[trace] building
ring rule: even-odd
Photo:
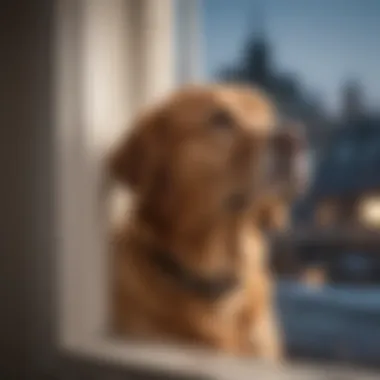
[[[294,217],[296,229],[299,231],[296,244],[300,260],[306,262],[323,262],[328,266],[332,276],[340,279],[349,275],[343,271],[353,272],[367,269],[367,273],[361,281],[380,281],[380,138],[380,118],[373,116],[363,116],[354,118],[347,124],[340,127],[335,133],[324,158],[318,167],[314,181],[306,198],[296,206]]]
[[[337,130],[328,150],[317,171],[315,180],[308,196],[312,199],[314,215],[310,215],[313,224],[323,227],[330,227],[337,225],[349,228],[380,228],[380,213],[378,216],[372,215],[373,210],[380,206],[380,122],[379,118],[363,117]]]

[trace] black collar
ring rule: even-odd
[[[230,292],[236,288],[238,284],[238,279],[233,276],[221,276],[213,278],[206,278],[191,272],[174,259],[174,257],[170,252],[155,250],[151,255],[151,260],[156,267],[166,276],[176,283],[183,290],[192,294],[197,297],[205,299],[209,301],[216,300]]]

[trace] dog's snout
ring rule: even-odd
[[[292,196],[304,191],[307,180],[308,170],[306,156],[306,142],[301,133],[293,129],[281,129],[272,136],[266,155],[266,159],[267,173],[269,177],[269,182],[272,188],[276,188],[285,193]]]

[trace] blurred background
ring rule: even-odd
[[[186,10],[195,13],[187,28],[191,31],[194,57],[184,64],[179,57],[179,77],[190,70],[194,76],[202,80],[240,82],[263,87],[276,102],[282,116],[300,123],[305,129],[308,142],[307,158],[310,181],[308,190],[293,206],[291,231],[273,244],[273,265],[278,278],[278,305],[283,322],[289,350],[296,357],[304,356],[339,361],[380,364],[380,243],[380,88],[378,62],[380,58],[380,2],[373,0],[336,0],[332,1],[272,0],[261,1],[247,0],[202,0]]]
[[[283,116],[300,122],[305,129],[308,141],[307,161],[311,179],[307,193],[292,206],[292,229],[273,240],[272,262],[277,278],[277,303],[289,352],[294,359],[328,360],[337,363],[378,366],[380,359],[380,88],[379,74],[380,46],[380,0],[62,0],[4,0],[0,14],[0,37],[2,56],[0,61],[1,105],[1,185],[0,294],[0,375],[5,379],[123,379],[124,373],[111,369],[102,361],[86,366],[75,357],[61,354],[57,335],[59,292],[61,285],[57,280],[57,248],[63,241],[57,220],[57,169],[55,161],[60,150],[56,134],[56,96],[62,84],[66,91],[67,108],[63,107],[67,133],[61,135],[74,145],[70,159],[83,178],[88,175],[78,157],[86,157],[87,151],[80,152],[81,136],[90,136],[91,160],[111,131],[128,120],[135,103],[143,103],[150,93],[159,94],[162,88],[194,81],[236,81],[262,86],[275,100]],[[69,7],[64,38],[57,38],[58,3]],[[60,66],[70,67],[60,83],[56,80]],[[74,190],[80,214],[87,205]],[[81,275],[80,266],[86,261],[77,260],[72,276]],[[95,123],[97,130],[80,130]],[[67,54],[59,55],[60,43]],[[82,302],[76,302],[75,307],[81,312]],[[172,10],[176,24],[171,30]],[[170,63],[173,49],[175,65]],[[161,378],[156,374],[147,378]]]

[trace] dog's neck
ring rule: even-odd
[[[211,228],[197,241],[190,239],[164,239],[148,224],[140,221],[136,225],[140,226],[134,235],[134,239],[138,246],[139,250],[152,267],[175,286],[178,290],[191,294],[196,298],[210,301],[219,299],[231,292],[238,287],[238,273],[232,260],[239,260],[239,250],[237,241],[238,237],[229,223],[228,234],[225,228],[218,226]]]
[[[238,279],[232,274],[216,275],[206,277],[194,272],[183,265],[176,259],[176,255],[174,253],[167,251],[162,251],[157,249],[153,249],[148,252],[150,262],[165,276],[177,286],[181,290],[192,295],[197,298],[204,299],[208,301],[217,300],[234,290],[238,285]]]

